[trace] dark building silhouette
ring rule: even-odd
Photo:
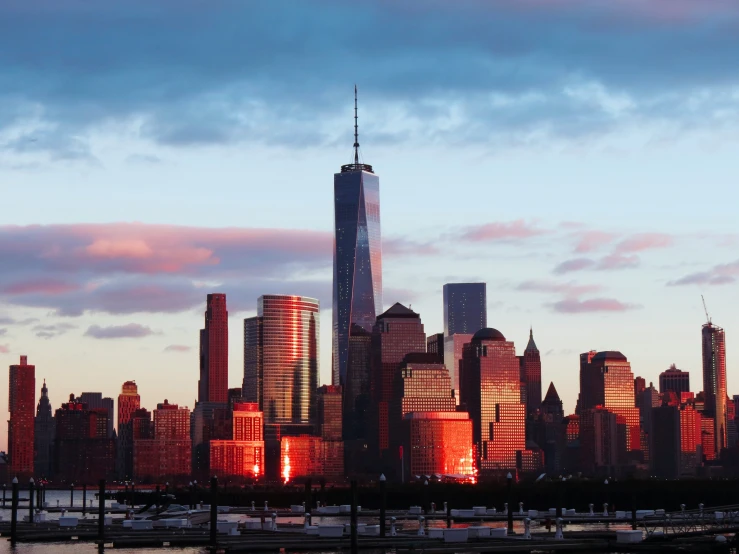
[[[427,352],[433,354],[437,355],[443,362],[444,356],[444,337],[443,333],[436,333],[438,334],[431,335],[427,337]]]
[[[498,470],[509,470],[517,467],[517,453],[526,451],[525,426],[525,405],[521,402],[520,369],[513,342],[507,341],[500,331],[490,328],[484,328],[475,333],[471,342],[465,345],[460,368],[460,404],[469,414],[473,422],[473,439],[477,447],[478,467],[482,474]]]
[[[580,467],[587,475],[615,475],[622,460],[620,454],[623,455],[626,447],[626,441],[625,430],[620,431],[616,414],[602,407],[598,407],[582,409],[579,419],[579,439]],[[628,393],[633,395],[633,390],[629,386]]]
[[[160,482],[167,479],[184,482],[191,474],[191,465],[190,409],[184,407],[180,408],[177,404],[169,404],[166,399],[163,403],[159,403],[153,413],[153,434],[150,430],[149,438],[134,440],[134,475],[136,479],[154,482]]]
[[[541,407],[542,398],[541,383],[541,360],[540,353],[533,339],[533,330],[530,328],[530,335],[528,343],[523,355],[519,357],[520,369],[520,379],[525,387],[525,394],[526,410],[528,414],[535,414]]]
[[[371,403],[372,335],[359,326],[354,326],[349,339],[348,368],[346,384],[343,391],[343,425],[345,456],[345,467],[348,474],[373,474],[372,458],[369,454],[369,443],[372,412]]]
[[[390,406],[393,396],[393,387],[395,376],[406,356],[412,352],[425,353],[426,347],[426,337],[420,315],[399,303],[396,303],[377,318],[372,337],[372,355],[373,359],[371,384],[372,390],[372,406],[374,410],[372,421],[372,441],[374,456],[385,459],[398,460],[397,453],[390,453]],[[399,467],[393,464],[388,470]]]
[[[87,405],[89,410],[96,409],[106,409],[108,414],[106,432],[107,438],[113,438],[114,418],[114,400],[109,397],[103,397],[102,392],[83,392],[78,398],[77,400]]]
[[[35,452],[34,469],[34,474],[38,477],[49,479],[53,473],[53,451],[55,431],[55,422],[48,394],[48,389],[44,380],[41,390],[41,396],[38,402],[34,424],[34,448]]]
[[[112,479],[115,471],[115,440],[107,436],[109,411],[104,408],[88,409],[87,405],[81,402],[71,394],[69,401],[56,410],[55,463],[56,480],[63,483],[87,484],[88,485],[97,484],[100,479]]]
[[[534,430],[531,434],[534,441],[544,453],[545,465],[547,472],[561,472],[565,463],[566,437],[566,426],[563,422],[565,416],[562,402],[553,383],[551,382],[541,406],[540,412],[536,415],[533,426]]]
[[[726,404],[727,394],[726,366],[725,334],[723,329],[715,325],[709,320],[702,328],[702,353],[703,369],[704,415],[713,419],[714,425],[713,439],[714,443],[714,457],[718,457],[722,449],[727,447],[727,408]],[[708,455],[708,451],[703,453]]]
[[[355,327],[371,333],[377,315],[382,311],[382,271],[379,180],[371,165],[360,163],[357,123],[356,92],[355,88],[355,138],[353,163],[342,165],[340,173],[334,174],[334,210],[335,222],[333,270],[332,359],[332,384],[346,386],[348,377],[349,359],[349,340]]]
[[[676,393],[678,400],[680,398],[681,393],[690,393],[690,385],[689,372],[678,369],[675,364],[672,364],[669,369],[663,372],[659,376],[659,392],[662,393],[672,391]]]
[[[665,479],[676,479],[680,476],[681,458],[681,428],[680,413],[678,407],[672,406],[660,406],[650,408],[649,436],[650,466],[650,475]]]
[[[324,440],[343,440],[342,419],[342,390],[340,386],[328,385],[324,385],[317,390],[317,434],[321,436]]]
[[[8,422],[8,474],[22,478],[32,477],[34,470],[34,428],[35,384],[35,366],[27,364],[27,356],[23,355],[20,358],[20,364],[9,366],[9,406],[10,418]]]
[[[228,403],[228,315],[225,294],[215,293],[207,295],[207,307],[205,313],[205,327],[200,332],[200,372],[198,402],[207,402]]]
[[[123,383],[121,392],[118,397],[117,422],[118,441],[117,456],[118,460],[117,469],[117,473],[121,479],[131,479],[133,475],[133,432],[132,417],[135,411],[140,408],[140,398],[135,381],[127,381]]]

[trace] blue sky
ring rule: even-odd
[[[25,353],[37,366],[38,389],[45,376],[55,407],[70,393],[96,389],[116,397],[124,380],[135,379],[148,408],[164,398],[193,407],[197,380],[197,340],[206,292],[227,292],[230,311],[230,386],[242,384],[242,318],[253,315],[257,296],[265,292],[313,295],[322,301],[321,376],[330,379],[330,294],[333,172],[351,160],[353,85],[359,85],[362,156],[380,175],[386,304],[408,302],[420,313],[429,334],[442,330],[441,285],[458,279],[488,282],[489,322],[523,350],[530,324],[543,355],[543,381],[554,380],[569,412],[575,408],[579,351],[616,348],[628,356],[635,373],[653,381],[672,363],[691,371],[693,389],[700,390],[700,294],[705,293],[714,321],[728,330],[730,393],[738,376],[731,352],[739,271],[736,176],[739,99],[739,6],[729,1],[660,0],[374,1],[224,1],[207,5],[189,0],[108,4],[47,0],[0,6],[0,172],[5,210],[0,235],[0,360],[6,367]]]

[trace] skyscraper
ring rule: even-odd
[[[675,364],[672,364],[669,369],[659,374],[659,392],[664,393],[668,391],[674,391],[679,400],[681,393],[690,392],[690,387],[689,372],[678,369]]]
[[[466,334],[473,334],[483,328],[487,327],[486,298],[486,283],[448,283],[443,286],[444,330],[444,336],[448,337],[457,333]]]
[[[107,438],[112,438],[113,434],[114,412],[114,402],[112,398],[103,396],[102,392],[83,392],[78,398],[77,400],[87,405],[88,410],[100,409],[104,409],[107,411],[106,430]]]
[[[727,392],[726,367],[725,334],[723,329],[713,324],[710,320],[702,326],[702,349],[704,400],[704,415],[714,419],[714,452],[717,458],[723,449],[727,447],[727,411],[726,406]],[[708,457],[708,452],[703,452]]]
[[[375,453],[384,456],[390,446],[389,409],[392,400],[394,379],[406,355],[413,352],[426,353],[426,337],[420,315],[399,303],[396,303],[377,318],[372,337],[372,380],[371,378],[373,416],[372,427],[373,431],[372,442],[375,448]]]
[[[167,400],[162,403],[158,403],[153,415],[153,438],[134,440],[134,475],[139,479],[145,479],[162,480],[166,478],[175,479],[191,475],[191,453],[190,410],[185,407],[180,408],[177,404],[169,404]]]
[[[39,477],[50,478],[53,470],[53,448],[55,429],[53,413],[48,394],[48,389],[44,380],[41,390],[41,396],[37,406],[36,417],[34,423],[34,440],[35,458],[34,463],[35,471],[35,475]]]
[[[133,430],[132,417],[134,412],[140,408],[140,398],[135,381],[127,381],[123,383],[121,392],[118,397],[118,410],[117,414],[118,428],[118,448],[117,452],[118,462],[118,474],[123,479],[130,479],[133,475]]]
[[[245,319],[245,367],[244,382],[246,386],[245,397],[247,401],[259,403],[266,424],[309,424],[314,413],[319,370],[318,354],[319,328],[319,301],[313,298],[285,295],[264,295],[258,298],[257,317]]]
[[[355,127],[354,162],[341,166],[341,172],[334,175],[334,203],[335,225],[334,250],[332,356],[332,384],[345,386],[349,365],[349,339],[355,326],[370,332],[374,324],[376,315],[382,311],[382,277],[379,180],[371,165],[360,163],[357,120],[356,87],[355,88]]]
[[[533,330],[530,328],[530,335],[528,343],[523,355],[519,357],[520,365],[520,376],[521,382],[525,384],[526,390],[526,407],[527,413],[532,414],[541,408],[542,399],[541,390],[541,360],[540,353],[533,339]]]
[[[34,467],[34,415],[35,393],[35,366],[27,364],[27,356],[21,355],[19,365],[10,365],[9,370],[9,405],[10,419],[8,423],[8,449],[9,465],[8,470],[10,475],[28,477],[33,475]]]
[[[516,468],[517,452],[525,450],[525,407],[521,400],[519,363],[513,342],[507,341],[500,331],[490,328],[484,328],[475,333],[471,342],[464,346],[459,378],[460,388],[460,404],[466,407],[473,422],[473,439],[477,446],[477,455],[480,461],[478,466],[481,472]]]
[[[207,308],[205,314],[205,328],[200,331],[200,374],[198,402],[206,402],[228,403],[228,314],[226,304],[226,295],[221,293],[207,294]]]

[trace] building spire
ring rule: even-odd
[[[359,153],[358,130],[358,115],[357,92],[357,87],[355,83],[354,90],[354,121],[355,119],[354,128],[354,139],[355,137],[353,148],[354,146],[354,164],[357,165],[359,164]]]

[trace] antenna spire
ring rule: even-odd
[[[354,92],[354,117],[355,121],[354,128],[354,139],[355,137],[353,148],[354,146],[354,163],[359,165],[359,153],[358,130],[358,116],[357,93],[357,87],[355,83]]]

